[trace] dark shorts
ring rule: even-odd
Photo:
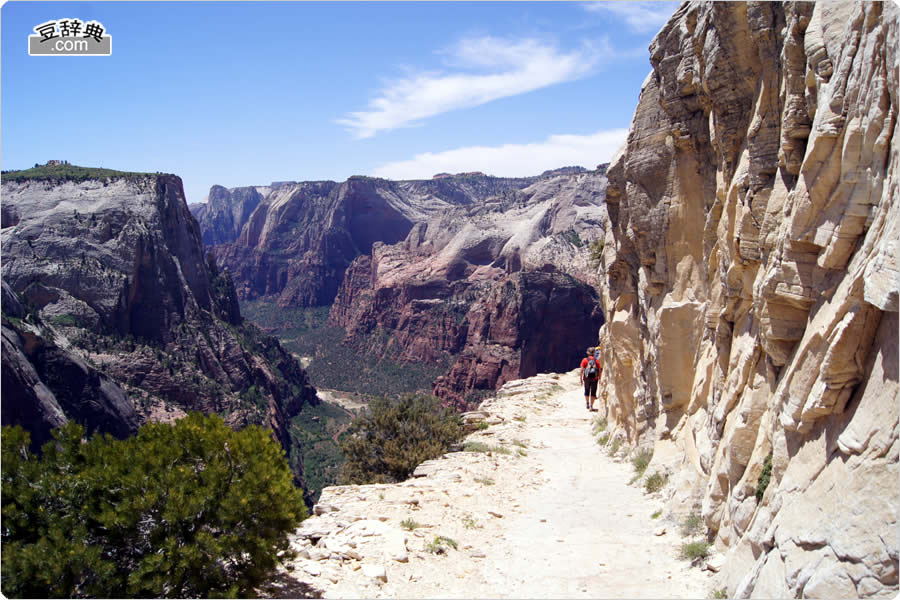
[[[585,396],[592,396],[596,398],[599,379],[594,379],[592,380],[584,380],[584,384]]]

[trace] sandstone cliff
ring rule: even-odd
[[[219,263],[231,271],[240,299],[273,298],[282,306],[315,306],[331,304],[348,266],[356,257],[369,253],[376,241],[391,244],[404,240],[414,224],[455,206],[475,204],[491,196],[501,196],[526,185],[534,179],[507,179],[472,175],[427,181],[393,181],[355,176],[344,182],[285,182],[267,187],[226,189],[216,185],[211,189],[208,204],[194,204],[191,208],[201,225],[204,243],[215,247]]]
[[[229,274],[219,272],[213,261],[204,259],[199,227],[185,204],[181,180],[172,175],[134,175],[82,181],[3,180],[2,189],[5,216],[2,232],[3,320],[3,423],[27,425],[35,442],[46,439],[49,429],[70,418],[101,431],[127,436],[142,420],[169,420],[192,410],[221,413],[230,424],[260,423],[270,426],[288,454],[298,475],[303,475],[290,432],[290,419],[317,397],[300,365],[273,340],[242,321]]]
[[[452,362],[449,372],[434,383],[433,393],[463,407],[505,382],[542,372],[567,370],[580,361],[585,347],[594,341],[596,328],[603,323],[595,290],[585,281],[594,279],[588,262],[587,241],[601,237],[606,220],[603,196],[607,179],[598,173],[582,173],[544,179],[513,194],[489,198],[480,204],[446,210],[425,221],[416,223],[403,243],[391,245],[377,244],[370,255],[360,257],[351,265],[332,305],[330,320],[346,330],[348,342],[368,340],[367,355],[403,361],[436,361],[447,356]]]
[[[652,72],[645,81],[627,143],[609,167],[607,199],[610,218],[603,259],[602,303],[609,323],[600,331],[607,366],[602,385],[615,435],[635,445],[655,446],[654,464],[673,474],[671,507],[678,511],[700,506],[712,542],[729,557],[722,577],[732,597],[894,597],[898,588],[898,289],[900,146],[898,134],[898,9],[895,3],[741,3],[693,2],[683,4],[650,45]]]

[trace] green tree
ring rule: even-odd
[[[20,428],[2,428],[2,592],[8,597],[196,597],[249,595],[276,565],[279,553],[290,548],[287,536],[306,515],[301,491],[295,487],[281,448],[263,428],[252,426],[234,432],[218,417],[194,413],[174,424],[147,424],[134,437],[122,441],[103,435],[83,441],[84,429],[73,422],[54,432],[54,440],[44,445],[42,457],[27,453],[29,435]]]
[[[461,439],[463,432],[459,415],[441,406],[436,398],[407,395],[395,402],[381,397],[370,402],[366,411],[354,419],[349,430],[350,434],[341,442],[341,449],[345,458],[340,477],[341,482],[347,484],[384,483],[401,481],[409,477],[415,468],[424,461],[435,458],[446,452],[452,444]]]

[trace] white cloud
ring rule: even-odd
[[[435,153],[422,153],[409,160],[388,163],[376,169],[373,175],[390,179],[429,179],[435,174],[443,172],[455,173],[459,172],[480,171],[490,175],[510,177],[536,175],[546,170],[566,166],[579,165],[591,169],[603,162],[607,162],[625,141],[627,134],[627,128],[602,131],[587,135],[552,135],[543,141],[525,144],[508,144],[500,146],[471,146]]]
[[[591,12],[605,12],[610,13],[624,20],[631,30],[641,33],[648,33],[657,32],[669,19],[681,3],[668,1],[599,1],[587,3],[582,5],[585,9]]]
[[[458,109],[476,106],[501,98],[519,94],[582,77],[590,72],[600,56],[609,56],[611,52],[605,40],[599,49],[586,44],[578,50],[563,53],[556,47],[531,39],[515,41],[490,37],[463,40],[446,52],[446,62],[455,72],[421,72],[389,83],[369,103],[368,110],[353,112],[336,122],[347,127],[358,138],[369,138],[380,132],[413,125],[428,117]]]

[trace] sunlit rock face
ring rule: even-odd
[[[220,413],[233,427],[253,423],[269,426],[290,457],[296,474],[302,481],[302,468],[289,432],[290,419],[307,403],[318,401],[302,367],[278,343],[242,320],[230,276],[218,270],[211,256],[204,256],[200,228],[185,203],[182,182],[175,175],[132,175],[82,181],[4,181],[2,185],[4,220],[2,230],[3,326],[2,380],[3,424],[20,424],[31,431],[34,444],[48,440],[52,428],[74,419],[92,432],[97,430],[125,437],[147,420],[171,420],[193,410]]]
[[[602,305],[608,321],[600,332],[607,368],[601,385],[614,434],[636,445],[655,446],[654,468],[670,471],[671,507],[681,514],[700,511],[717,549],[728,556],[721,578],[733,597],[894,597],[898,589],[898,292],[900,140],[898,136],[898,7],[893,3],[772,3],[690,2],[682,5],[650,44],[652,71],[644,83],[627,142],[608,169],[607,203],[610,221],[602,263]],[[771,481],[758,500],[759,475],[771,460]]]

